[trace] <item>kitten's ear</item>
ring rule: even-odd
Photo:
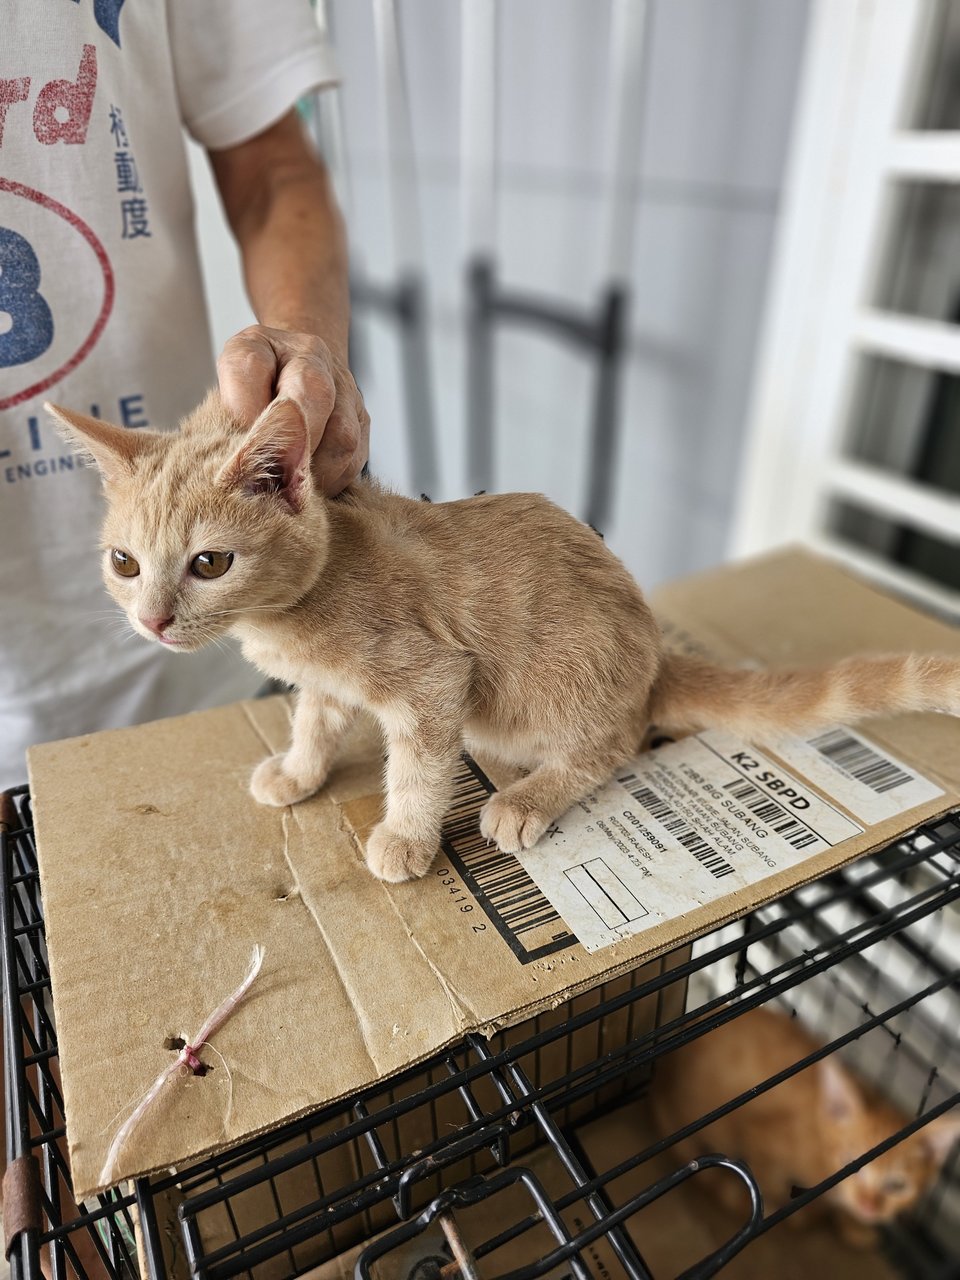
[[[863,1100],[861,1092],[855,1080],[833,1054],[820,1060],[816,1068],[819,1077],[820,1097],[825,1113],[830,1120],[841,1122],[849,1121],[863,1111]]]
[[[925,1126],[919,1133],[937,1168],[943,1165],[955,1143],[960,1139],[960,1115],[943,1115]]]
[[[237,452],[220,472],[219,481],[226,486],[241,489],[248,493],[276,493],[295,511],[302,510],[309,488],[311,455],[306,425],[299,407],[292,400],[280,399],[271,403],[255,421]]]
[[[156,434],[120,427],[86,415],[74,412],[47,402],[43,407],[54,420],[61,435],[96,463],[105,481],[116,481],[131,476],[135,459]]]

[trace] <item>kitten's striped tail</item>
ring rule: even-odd
[[[747,737],[768,733],[807,731],[839,721],[855,721],[869,717],[913,711],[941,711],[960,716],[960,659],[941,656],[904,655],[850,658],[824,667],[759,670],[725,668],[688,655],[666,654],[651,695],[649,721],[660,727],[686,731],[721,727]]]

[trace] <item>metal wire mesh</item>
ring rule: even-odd
[[[649,1278],[643,1214],[710,1178],[730,1178],[746,1188],[745,1212],[684,1274],[708,1277],[868,1161],[956,1105],[960,1083],[957,899],[960,895],[960,824],[945,819],[648,967],[490,1040],[476,1036],[380,1086],[222,1154],[75,1209],[70,1192],[39,884],[28,795],[14,792],[1,853],[8,1159],[36,1153],[42,1173],[44,1228],[21,1234],[10,1258],[14,1280],[46,1274],[119,1277],[137,1274],[210,1277],[294,1275],[357,1246],[356,1275],[381,1276],[394,1251],[438,1224],[445,1238],[433,1275],[509,1275],[512,1280],[532,1280],[561,1265],[578,1278],[596,1275],[596,1247],[603,1242],[608,1274]],[[581,1145],[582,1123],[625,1103],[631,1115],[670,1052],[761,1006],[773,1005],[813,1028],[823,1046],[750,1092],[760,1093],[838,1050],[911,1118],[905,1128],[766,1215],[750,1170],[723,1155],[689,1163],[673,1146],[747,1100],[742,1095],[665,1138],[655,1137],[604,1168]],[[916,1216],[884,1232],[886,1256],[906,1274],[932,1278],[957,1274],[957,1183],[949,1165]],[[486,1202],[498,1208],[496,1233],[473,1231],[474,1209]],[[487,1272],[510,1246],[513,1265]]]

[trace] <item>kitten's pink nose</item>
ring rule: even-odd
[[[157,635],[161,635],[164,631],[174,620],[174,614],[166,617],[154,616],[149,617],[141,616],[139,618],[140,623]]]
[[[880,1196],[874,1193],[862,1192],[857,1196],[857,1207],[861,1216],[865,1221],[870,1222],[877,1220],[881,1216],[882,1204]]]

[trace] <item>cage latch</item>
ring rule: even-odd
[[[7,1166],[2,1181],[3,1215],[3,1227],[5,1239],[5,1255],[8,1259],[18,1236],[25,1230],[42,1230],[41,1188],[39,1166],[35,1157],[29,1154],[18,1157]]]

